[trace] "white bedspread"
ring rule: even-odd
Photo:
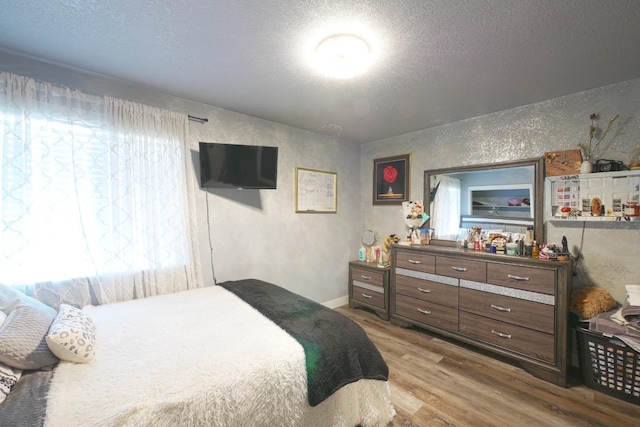
[[[388,383],[374,380],[362,380],[344,387],[320,405],[312,407],[308,404],[304,351],[295,339],[231,293],[220,287],[210,287],[168,295],[85,308],[96,324],[97,351],[95,361],[85,365],[61,362],[56,369],[49,395],[46,426],[306,426],[385,426],[393,419],[394,411],[389,401]]]

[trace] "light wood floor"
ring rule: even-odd
[[[631,404],[591,389],[581,384],[580,378],[572,378],[569,388],[559,387],[534,377],[519,367],[474,348],[422,330],[396,326],[363,309],[352,309],[345,306],[337,310],[356,321],[363,327],[382,354],[391,369],[389,381],[392,401],[397,413],[392,426],[601,426],[611,427],[640,426],[640,405]]]

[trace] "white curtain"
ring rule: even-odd
[[[0,202],[0,283],[18,286],[53,305],[68,302],[78,305],[114,302],[200,287],[202,283],[196,245],[194,183],[188,147],[188,116],[113,98],[97,96],[7,73],[0,73],[0,184],[2,191]]]
[[[439,185],[434,198],[431,220],[435,235],[439,239],[453,240],[457,239],[460,225],[460,217],[461,213],[460,206],[460,179],[454,178],[444,175],[438,175]]]

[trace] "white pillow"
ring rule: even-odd
[[[4,401],[14,385],[20,378],[22,374],[22,370],[13,368],[0,363],[0,404]],[[7,316],[4,312],[0,311],[0,326],[2,325]]]
[[[46,339],[47,344],[52,353],[62,360],[78,363],[89,363],[95,356],[95,326],[93,320],[83,311],[75,307],[65,304],[60,304],[59,312],[52,324]]]

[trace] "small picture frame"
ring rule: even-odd
[[[396,205],[409,200],[410,155],[410,154],[401,155],[377,159],[373,160],[373,205]]]

